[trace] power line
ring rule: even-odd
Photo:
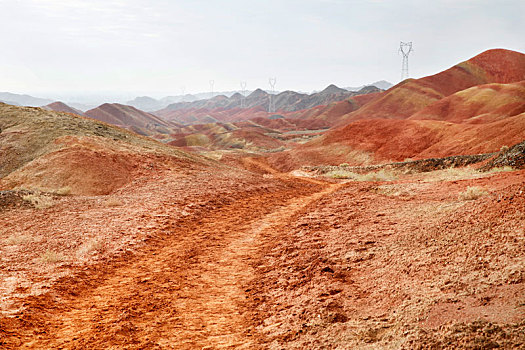
[[[270,91],[269,98],[269,105],[268,112],[270,113],[274,113],[275,111],[275,102],[273,96],[275,92],[276,79],[275,77],[273,78],[269,78]]]
[[[399,51],[401,53],[403,57],[401,73],[401,80],[406,80],[409,76],[408,61],[408,57],[411,52],[413,52],[412,46],[412,42],[400,42],[400,46]]]
[[[209,83],[210,84],[211,98],[213,98],[214,94],[214,86],[215,82],[214,80],[210,80]]]
[[[246,106],[246,90],[247,82],[243,81],[240,82],[242,96],[241,101],[241,108],[245,108]]]

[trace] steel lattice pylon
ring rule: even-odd
[[[412,42],[400,42],[400,46],[399,51],[403,56],[402,68],[401,73],[401,80],[407,79],[409,76],[408,62],[408,58],[409,54],[413,51],[412,46]]]
[[[269,95],[269,103],[268,112],[270,113],[274,113],[275,111],[275,105],[274,96],[275,92],[276,78],[269,78],[269,83],[271,90],[270,94]]]

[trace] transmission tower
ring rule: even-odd
[[[246,89],[247,83],[245,81],[241,81],[240,83],[242,96],[241,101],[241,108],[245,108],[246,106]]]
[[[412,46],[412,42],[400,42],[400,46],[399,51],[402,55],[403,57],[401,75],[401,80],[403,80],[409,77],[408,61],[408,57],[411,52],[413,51]]]
[[[211,98],[213,98],[214,94],[214,82],[215,84],[214,80],[210,80],[209,83],[210,84]]]
[[[185,86],[182,86],[181,89],[181,102],[184,102],[185,98]]]
[[[270,91],[269,98],[269,107],[268,112],[270,113],[274,113],[275,111],[275,102],[273,96],[275,92],[276,79],[275,77],[273,78],[269,78]]]

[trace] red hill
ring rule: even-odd
[[[489,84],[477,86],[458,92],[432,104],[411,116],[409,119],[421,119],[444,120],[459,123],[465,122],[474,123],[484,123],[516,115],[525,112],[525,81],[511,84]]]
[[[329,131],[323,136],[288,152],[271,156],[270,162],[284,170],[289,170],[305,164],[315,165],[348,163],[357,165],[393,161],[402,161],[407,158],[445,157],[453,155],[483,153],[498,151],[504,145],[510,146],[525,140],[525,55],[511,51],[498,49],[488,51],[438,74],[415,80],[407,80],[365,102],[363,106],[341,117],[340,127]],[[350,109],[348,100],[331,107],[331,111]],[[326,111],[316,118],[328,117]]]
[[[70,113],[83,116],[86,115],[81,111],[79,110],[69,106],[66,104],[62,102],[54,102],[42,107],[43,109],[60,112]]]
[[[111,104],[107,103],[85,112],[85,115],[104,122],[130,129],[140,134],[146,135],[156,133],[169,133],[171,128],[181,126],[174,123],[166,121],[149,113],[144,112],[131,106],[116,104]]]
[[[440,73],[430,76],[415,80],[411,79],[402,82],[385,92],[381,93],[381,97],[370,102],[358,110],[345,116],[345,122],[353,120],[375,118],[391,118],[402,119],[407,118],[431,104],[443,98],[462,90],[478,85],[492,83],[511,83],[525,80],[525,55],[518,52],[501,49],[495,49],[486,51],[470,59]]]

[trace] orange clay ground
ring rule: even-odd
[[[224,167],[187,169],[185,173],[164,169],[143,174],[108,196],[55,196],[51,206],[38,209],[24,204],[11,206],[0,212],[1,275],[0,282],[0,347],[7,349],[98,349],[113,348],[142,349],[319,349],[390,348],[394,349],[517,348],[525,347],[525,170],[479,175],[466,171],[402,175],[390,182],[360,182],[322,178],[302,178],[277,172],[256,158],[242,162],[251,172]],[[468,200],[460,197],[469,186],[483,189],[479,198]]]

